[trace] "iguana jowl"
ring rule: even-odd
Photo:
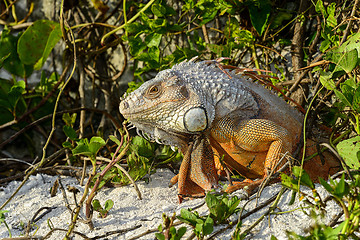
[[[190,60],[176,65],[170,69],[159,72],[156,77],[146,82],[136,90],[125,97],[120,104],[120,112],[139,130],[146,133],[148,137],[166,144],[179,147],[184,155],[179,174],[170,181],[174,184],[178,181],[180,201],[183,196],[203,196],[205,192],[218,186],[218,170],[222,169],[220,158],[229,167],[235,170],[248,179],[261,179],[255,181],[247,180],[230,187],[226,191],[231,191],[248,185],[255,186],[274,169],[282,155],[287,152],[293,154],[299,146],[302,130],[303,116],[272,92],[244,77],[218,67],[215,61],[194,62]]]

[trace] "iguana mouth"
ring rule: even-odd
[[[168,145],[176,147],[180,147],[182,142],[187,141],[185,140],[189,138],[189,134],[178,132],[176,132],[172,130],[162,128],[159,126],[155,126],[152,124],[133,122],[129,122],[128,127],[129,130],[135,128],[138,135],[143,137],[145,139],[152,142],[156,142],[160,144]]]

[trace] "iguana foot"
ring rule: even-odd
[[[218,187],[218,176],[215,167],[214,159],[212,150],[208,141],[205,137],[199,136],[194,142],[190,143],[185,151],[184,158],[181,164],[179,174],[171,179],[170,185],[174,185],[177,181],[178,185],[178,190],[179,202],[181,203],[182,199],[186,198],[199,197],[204,197],[206,192]]]
[[[256,180],[246,179],[244,181],[240,182],[234,182],[226,188],[225,192],[230,193],[231,193],[237,190],[242,189],[250,196],[253,192],[263,181],[263,179]]]

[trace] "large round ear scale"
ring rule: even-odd
[[[206,129],[208,125],[208,122],[206,110],[204,107],[193,107],[186,111],[183,118],[185,129],[189,132],[200,132]]]

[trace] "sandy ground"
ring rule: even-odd
[[[114,205],[107,217],[103,219],[98,217],[98,213],[94,214],[93,222],[95,229],[91,231],[86,224],[78,222],[75,230],[89,237],[101,236],[107,232],[138,227],[133,230],[122,233],[100,238],[98,239],[128,239],[136,236],[150,229],[157,228],[162,222],[162,214],[165,213],[171,216],[175,212],[179,214],[181,208],[193,208],[202,204],[204,199],[189,200],[181,204],[178,203],[176,187],[168,188],[168,183],[173,175],[169,170],[158,169],[156,173],[152,175],[149,184],[142,181],[137,183],[144,199],[139,200],[133,186],[114,188],[103,188],[95,198],[100,200],[102,204],[108,199],[113,199]],[[63,195],[59,190],[54,198],[50,196],[50,189],[57,177],[40,174],[32,176],[12,201],[3,209],[8,211],[5,220],[9,226],[13,237],[19,237],[24,235],[24,224],[28,223],[39,209],[43,207],[51,208],[51,211],[38,220],[30,232],[32,236],[44,236],[50,231],[50,227],[67,230],[71,220],[71,213],[65,206]],[[285,231],[290,230],[300,234],[305,234],[304,229],[309,228],[314,221],[306,214],[310,211],[304,208],[305,203],[297,200],[292,206],[287,205],[291,198],[291,191],[286,191],[281,198],[276,212],[280,213],[265,217],[249,235],[248,239],[270,239],[273,234],[279,239],[287,239]],[[21,182],[13,181],[4,188],[0,188],[0,205],[6,200]],[[279,192],[281,184],[274,184],[264,189],[258,204],[260,204]],[[75,178],[61,177],[61,181],[65,189],[69,186],[73,186],[81,191],[77,195],[78,202],[81,197],[84,188],[80,186]],[[251,225],[268,210],[270,205],[243,220],[242,231]],[[322,221],[329,222],[331,218],[339,212],[339,208],[334,202],[329,202],[326,209],[327,213]],[[243,214],[255,208],[255,201],[249,201],[243,200],[239,205],[244,207]],[[217,239],[230,239],[234,229],[231,229],[215,237]],[[62,239],[66,232],[57,230],[47,239]],[[0,224],[0,238],[10,237],[4,224]],[[196,210],[202,215],[208,214],[206,204]],[[67,198],[74,208],[73,195],[66,190]],[[155,239],[155,234],[151,233],[138,239]],[[318,185],[318,192],[324,197],[325,191]],[[192,233],[192,228],[188,226],[187,237]],[[220,225],[215,227],[215,231],[225,227]],[[73,239],[84,239],[78,235],[75,235]],[[238,216],[234,216],[230,219],[235,220]],[[241,195],[241,191],[233,193]]]

